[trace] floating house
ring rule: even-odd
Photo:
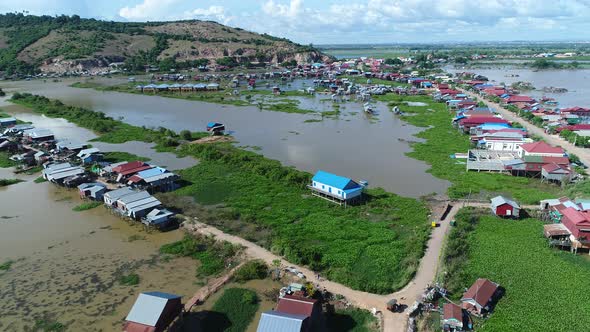
[[[155,167],[137,173],[129,178],[127,184],[134,187],[146,189],[151,192],[167,192],[176,189],[176,185],[175,181],[179,178],[176,174],[172,173],[165,169],[160,167]]]
[[[10,117],[6,118],[0,118],[0,128],[5,128],[14,126],[18,123],[17,122],[16,118]]]
[[[290,314],[271,310],[262,313],[257,330],[257,332],[275,332],[279,331],[284,332],[308,332],[308,318],[304,315]]]
[[[122,197],[128,195],[130,195],[137,192],[128,187],[124,187],[105,193],[103,197],[105,204],[110,207],[115,207],[116,202]]]
[[[90,149],[85,149],[81,150],[78,152],[77,156],[81,161],[84,164],[89,164],[103,160],[103,156],[98,148],[88,148]]]
[[[491,207],[492,211],[496,216],[503,217],[511,217],[518,218],[520,211],[520,207],[515,201],[507,199],[502,196],[498,196],[491,199]]]
[[[42,176],[47,180],[54,183],[63,184],[67,178],[85,174],[85,171],[83,167],[73,166],[69,163],[61,163],[59,164],[52,164],[45,167],[42,172]]]
[[[84,143],[67,140],[61,140],[56,143],[56,149],[60,152],[78,152],[88,147],[88,144]]]
[[[497,298],[499,294],[499,285],[485,278],[479,278],[463,295],[461,300],[462,304],[462,308],[475,315],[480,316],[489,312],[492,308],[493,303]]]
[[[54,135],[50,130],[44,129],[31,129],[27,130],[23,130],[23,135],[27,141],[34,143],[54,140]]]
[[[112,168],[112,172],[117,176],[116,181],[118,182],[122,182],[138,172],[152,168],[152,166],[141,161],[135,161],[131,162],[125,163]]]
[[[93,183],[84,183],[78,186],[80,197],[99,201],[103,201],[103,196],[107,189],[105,185],[101,183],[91,182]]]
[[[137,192],[133,192],[132,194],[122,196],[115,202],[115,206],[117,210],[123,215],[137,220],[145,216],[155,208],[161,206],[161,202],[154,197],[150,195],[147,191],[141,191]]]
[[[175,214],[167,209],[159,209],[155,208],[145,216],[141,219],[143,223],[149,226],[154,226],[158,228],[165,227],[171,220]]]
[[[445,303],[443,306],[443,316],[442,323],[443,331],[448,331],[453,332],[464,331],[464,326],[465,316],[463,310],[460,306],[453,303]]]
[[[362,196],[364,186],[348,178],[336,175],[320,170],[312,177],[312,184],[308,187],[312,190],[312,194],[342,205],[358,199]]]
[[[182,312],[181,296],[160,292],[144,292],[139,295],[125,320],[126,320],[123,330],[125,332],[165,332],[170,325]]]

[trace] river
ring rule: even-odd
[[[87,107],[138,126],[155,127],[162,126],[177,131],[183,130],[202,131],[208,121],[222,122],[242,146],[259,147],[262,154],[290,166],[313,173],[321,169],[356,179],[369,181],[371,186],[380,187],[403,196],[416,197],[432,193],[444,193],[450,184],[446,181],[438,179],[426,172],[430,166],[404,155],[412,149],[406,141],[418,141],[413,135],[422,130],[405,123],[388,110],[385,104],[377,104],[378,115],[368,118],[362,111],[361,103],[352,102],[340,104],[342,116],[338,119],[325,119],[319,122],[308,123],[304,120],[317,119],[318,115],[285,113],[260,110],[256,107],[240,107],[161,97],[113,92],[102,92],[91,89],[70,88],[73,79],[51,84],[38,80],[13,82],[1,85],[7,91],[19,91],[35,93],[62,100],[64,103]],[[301,108],[318,109],[331,109],[330,103],[322,102],[320,95],[313,98],[300,97]]]
[[[447,71],[454,73],[467,71],[476,73],[487,77],[494,83],[499,83],[503,82],[509,85],[518,81],[530,82],[538,90],[528,91],[522,91],[522,93],[536,98],[540,98],[544,96],[555,98],[559,103],[559,107],[571,107],[575,106],[590,107],[590,100],[587,98],[590,93],[590,69],[583,69],[567,70],[563,69],[555,70],[543,70],[539,71],[525,68],[497,67],[484,69],[474,68],[468,69],[446,68]],[[569,91],[565,93],[546,93],[540,90],[544,87],[549,87],[549,86],[565,88]]]

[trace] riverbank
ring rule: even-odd
[[[243,106],[255,106],[262,110],[273,111],[287,113],[309,114],[316,113],[312,110],[299,108],[300,102],[297,100],[287,98],[289,97],[310,97],[310,94],[300,92],[296,90],[282,91],[280,95],[274,96],[271,90],[266,90],[258,89],[252,90],[234,89],[237,93],[227,90],[188,92],[179,91],[175,92],[171,91],[147,92],[137,89],[138,83],[131,83],[107,86],[91,82],[76,82],[69,86],[76,88],[90,88],[99,91],[105,91],[127,93],[142,95],[157,95],[167,98],[171,98],[220,104],[224,105]]]
[[[429,172],[437,177],[451,181],[452,185],[448,190],[449,198],[474,198],[487,199],[500,194],[509,195],[524,204],[533,204],[542,199],[558,196],[562,189],[555,185],[541,183],[538,179],[522,177],[515,177],[497,173],[475,172],[466,172],[466,165],[462,161],[449,157],[458,152],[465,153],[470,147],[469,136],[460,133],[451,123],[454,114],[448,111],[444,103],[435,103],[430,96],[401,96],[390,94],[382,96],[378,96],[377,99],[386,102],[391,106],[398,106],[406,115],[401,118],[414,126],[427,128],[415,135],[425,141],[412,144],[413,151],[406,154],[410,157],[427,162],[431,167]],[[407,101],[426,104],[426,106],[408,106]]]
[[[310,174],[294,170],[257,154],[239,149],[227,143],[182,145],[177,154],[195,157],[200,160],[200,164],[179,172],[188,185],[172,194],[161,195],[164,205],[177,207],[184,214],[198,216],[206,215],[209,222],[220,224],[225,229],[246,238],[254,238],[264,246],[282,254],[291,261],[311,266],[333,280],[344,283],[354,288],[377,292],[386,292],[401,288],[411,279],[421,258],[429,231],[427,220],[427,210],[421,202],[410,198],[405,198],[377,189],[369,190],[367,200],[363,205],[342,209],[309,195],[305,187],[310,182]],[[61,103],[43,98],[20,94],[16,100],[44,114],[58,115],[52,111],[51,105]],[[114,137],[126,139],[138,139],[134,134],[141,129],[130,125],[123,125],[116,120],[100,117],[99,121],[113,123],[113,130],[106,133]],[[142,136],[155,141],[162,141],[162,136],[171,138],[172,132],[163,131],[148,131],[150,136]],[[97,122],[78,121],[79,126],[97,128]],[[62,107],[60,115],[70,117],[69,107]],[[190,203],[177,197],[192,197],[198,204]],[[381,261],[384,256],[388,257],[388,261]],[[350,234],[359,234],[351,239]],[[363,266],[359,266],[358,261],[364,262]],[[92,118],[98,115],[85,115]],[[73,109],[74,114],[80,110]]]

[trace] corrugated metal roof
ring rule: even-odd
[[[257,330],[257,332],[300,332],[302,327],[303,322],[307,316],[301,315],[296,315],[284,313],[273,311],[268,311],[262,313]]]
[[[89,155],[96,153],[98,153],[101,151],[97,148],[87,148],[89,149],[84,149],[80,151],[77,155],[77,157],[81,158],[82,156]]]
[[[319,170],[314,176],[311,181],[313,181],[328,185],[342,190],[347,189],[354,189],[362,187],[359,184],[348,178],[329,173],[321,170]]]
[[[155,292],[149,293],[140,293],[138,297],[125,320],[151,326],[155,326],[163,312],[168,300],[179,297],[171,294]],[[166,295],[159,295],[164,294]]]
[[[497,207],[504,204],[508,204],[514,207],[515,208],[519,208],[519,206],[516,202],[505,198],[506,197],[501,196],[497,196],[493,198],[492,197],[491,202],[492,206]]]
[[[59,180],[64,179],[68,177],[77,175],[85,173],[84,169],[80,167],[74,167],[70,169],[66,169],[66,171],[63,171],[51,174],[47,176],[48,180]]]
[[[117,201],[127,205],[127,204],[147,198],[152,196],[146,191],[141,191],[120,197]]]
[[[104,197],[107,197],[113,201],[116,201],[122,197],[126,195],[130,195],[136,192],[132,190],[128,187],[122,187],[124,188],[117,189],[106,193]]]
[[[137,175],[142,178],[147,178],[158,175],[165,173],[168,171],[164,168],[160,167],[155,167],[150,169],[138,172]]]
[[[127,209],[129,210],[133,210],[139,207],[142,207],[147,205],[151,205],[153,203],[157,203],[159,206],[161,203],[159,200],[152,196],[148,197],[134,201],[126,205]]]
[[[144,178],[144,180],[147,184],[148,183],[154,182],[159,180],[174,177],[178,176],[177,175],[173,173],[163,173],[165,174],[160,174],[155,176]]]

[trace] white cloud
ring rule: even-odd
[[[119,10],[119,15],[124,18],[132,21],[143,20],[154,20],[163,19],[162,14],[166,12],[168,7],[178,2],[180,0],[143,0],[143,2],[136,5],[132,7],[125,6]]]

